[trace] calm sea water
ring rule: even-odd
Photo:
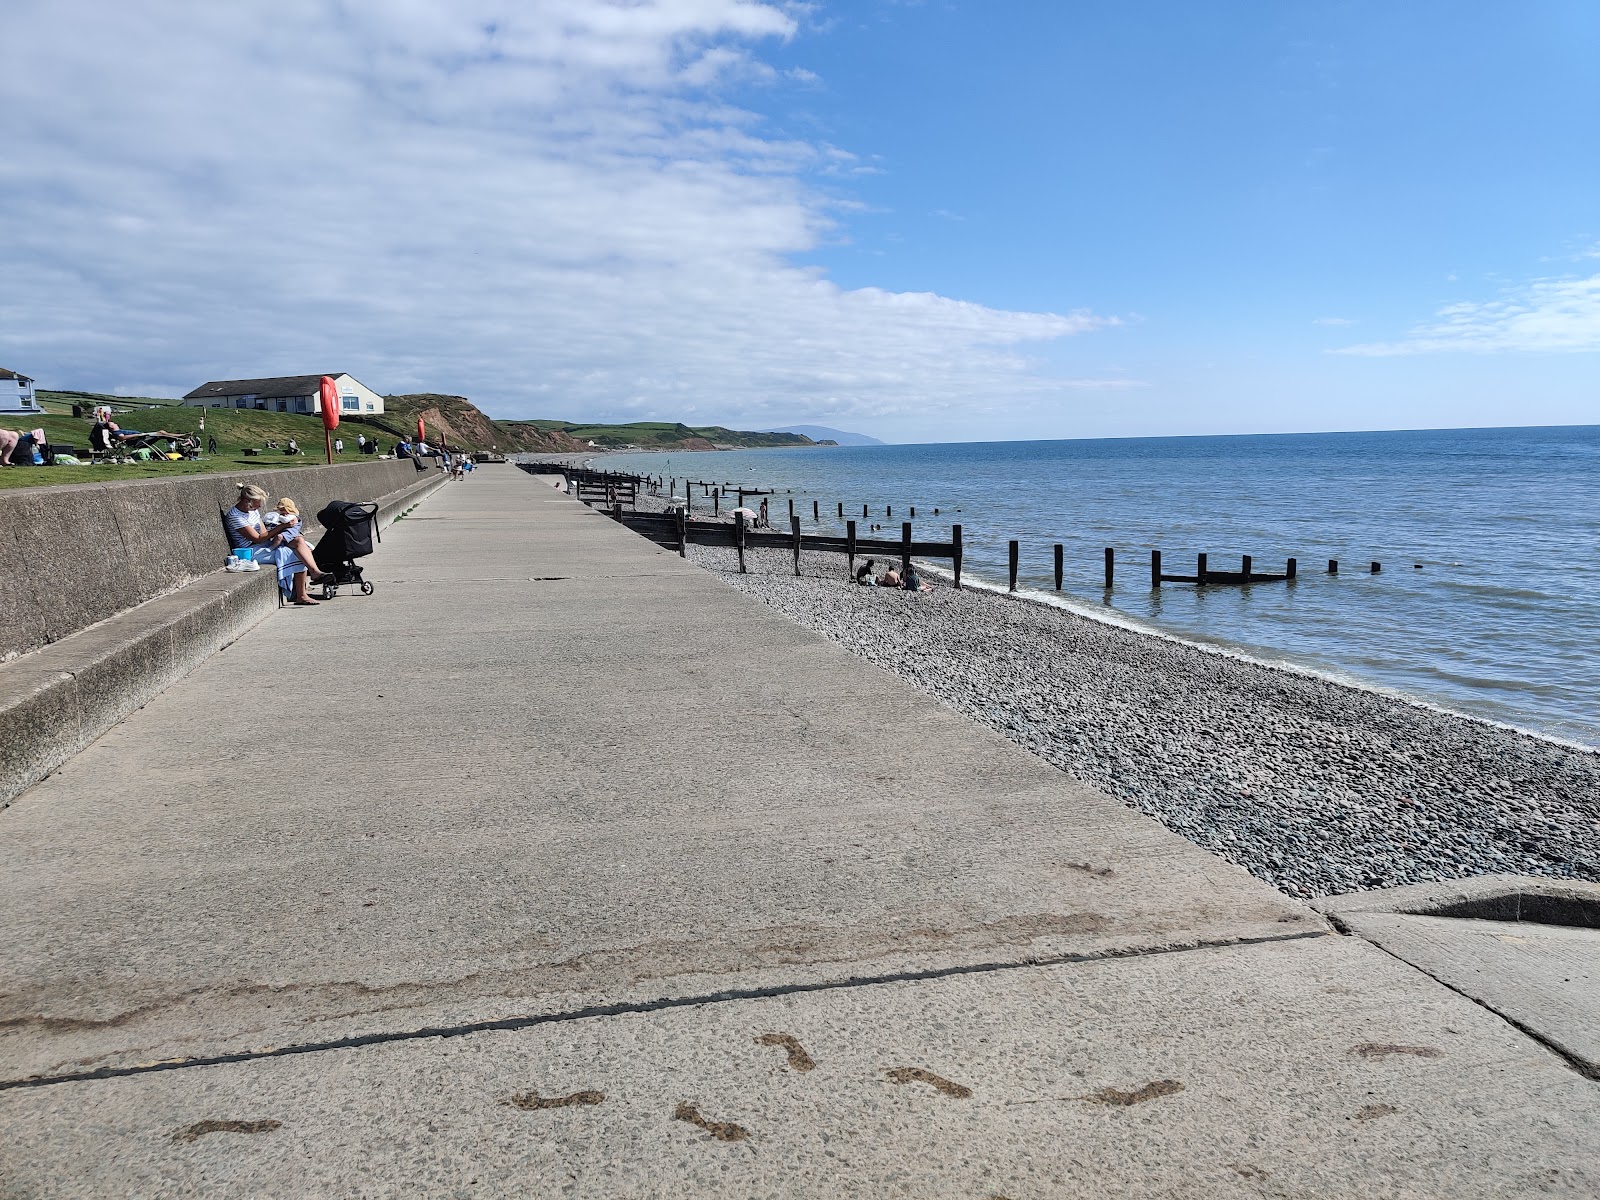
[[[967,574],[1004,587],[1009,538],[1022,542],[1021,588],[1053,593],[1052,544],[1065,545],[1064,601],[1120,620],[1423,699],[1448,708],[1591,746],[1600,738],[1600,426],[986,443],[607,456],[603,465],[616,469],[790,489],[809,529],[812,498],[821,500],[824,530],[836,528],[836,502],[859,521],[862,503],[893,537],[913,504],[918,538],[944,538],[952,521],[963,524]],[[1238,569],[1240,554],[1252,554],[1256,571],[1281,571],[1288,555],[1299,559],[1299,580],[1239,587],[1149,586],[1149,551],[1159,547],[1168,573],[1193,573],[1195,553],[1206,551],[1211,569]],[[1118,551],[1117,585],[1104,590],[1102,560],[1106,545]],[[774,524],[786,523],[786,495],[773,508]],[[1338,576],[1325,574],[1330,557],[1341,562]]]

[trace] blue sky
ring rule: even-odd
[[[0,196],[0,362],[53,386],[176,396],[206,379],[346,369],[380,390],[461,392],[494,415],[838,426],[901,441],[1596,422],[1600,373],[1600,7],[1592,3],[991,3],[501,0],[110,5],[102,0],[13,0],[0,19],[5,43],[39,47],[0,78],[0,130],[14,181]]]

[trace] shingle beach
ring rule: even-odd
[[[1096,620],[1056,606],[973,588],[957,591],[938,579],[931,595],[858,586],[849,581],[843,556],[808,554],[796,579],[788,551],[747,551],[750,574],[740,576],[732,549],[692,546],[689,558],[726,582],[956,709],[1294,896],[1318,896],[1487,873],[1509,873],[1600,879],[1600,755],[1382,694]]]

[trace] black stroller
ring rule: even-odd
[[[325,531],[314,552],[319,565],[329,574],[321,583],[323,599],[333,599],[340,585],[357,584],[364,595],[372,595],[375,586],[363,578],[362,568],[353,561],[371,554],[377,527],[378,504],[363,504],[338,500],[328,503],[316,516]],[[381,544],[381,533],[376,538]]]

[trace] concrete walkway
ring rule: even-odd
[[[1591,1196],[1600,1192],[1600,1088],[1497,1017],[1256,881],[517,471],[498,467],[443,491],[389,533],[369,572],[378,592],[273,616],[0,813],[0,1195],[1222,1195]]]

